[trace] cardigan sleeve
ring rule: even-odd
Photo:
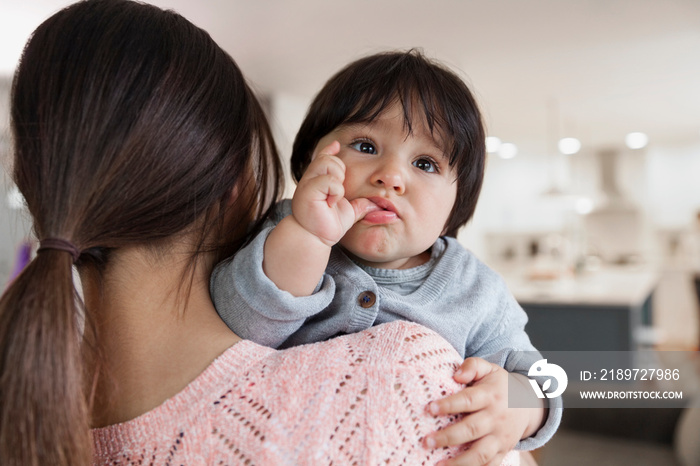
[[[542,357],[530,341],[525,331],[525,326],[527,322],[527,315],[503,284],[502,304],[498,318],[492,322],[491,331],[483,346],[477,349],[471,348],[472,354],[468,355],[481,357],[504,368],[508,372],[518,373],[527,376],[530,366]],[[544,425],[538,430],[534,436],[521,440],[516,446],[516,450],[532,450],[541,447],[553,437],[560,424],[563,410],[563,403],[561,397],[546,400],[548,409],[547,418]],[[537,382],[542,385],[547,378],[537,378]]]
[[[295,297],[290,293],[279,289],[267,276],[263,270],[264,246],[269,234],[282,217],[279,213],[276,218],[247,245],[234,256],[220,263],[213,271],[210,283],[210,293],[217,312],[231,330],[241,337],[269,347],[277,348],[291,335],[300,328],[307,318],[319,313],[330,304],[335,294],[335,285],[328,275],[324,274],[312,295],[303,297]],[[280,204],[278,212],[285,209],[286,204]]]

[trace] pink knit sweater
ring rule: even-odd
[[[246,465],[351,465],[434,464],[440,459],[454,455],[458,449],[427,450],[421,445],[423,436],[453,421],[454,417],[434,417],[426,412],[427,403],[460,389],[451,376],[462,360],[447,342],[431,331],[410,322],[395,322],[324,342],[278,351],[245,340],[228,349],[182,391],[156,408],[128,422],[93,430],[95,464],[126,465],[138,464],[199,465],[241,464]],[[513,451],[502,464],[519,465],[519,456]]]

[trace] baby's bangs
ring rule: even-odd
[[[454,166],[457,162],[459,154],[455,147],[457,138],[450,120],[450,115],[460,110],[452,107],[452,99],[447,98],[440,90],[439,83],[422,83],[417,80],[411,80],[412,87],[405,87],[395,100],[401,104],[403,109],[404,123],[408,134],[412,134],[414,122],[417,118],[424,122],[434,139],[443,149],[448,157],[450,166]]]
[[[395,76],[393,80],[385,80],[381,86],[377,86],[360,96],[358,103],[342,124],[369,123],[380,117],[383,113],[395,105],[400,105],[402,109],[404,128],[408,135],[412,135],[414,126],[417,119],[425,123],[432,136],[443,148],[448,156],[449,163],[452,167],[457,161],[458,153],[455,149],[456,136],[448,120],[449,114],[460,110],[456,108],[449,108],[451,100],[439,91],[439,83],[422,82],[416,78],[415,73],[408,73]],[[422,70],[411,70],[417,72]]]

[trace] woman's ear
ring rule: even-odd
[[[238,184],[236,184],[229,192],[226,201],[226,205],[227,207],[231,207],[235,202],[238,198],[238,196],[240,193],[240,189]]]
[[[255,197],[257,194],[257,182],[255,179],[255,175],[251,160],[247,160],[244,170],[237,178],[236,182],[229,191],[225,206],[229,208],[238,202],[240,206],[248,203],[251,197]]]

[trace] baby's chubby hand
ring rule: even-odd
[[[310,164],[299,182],[292,201],[292,214],[297,222],[307,231],[317,237],[329,247],[337,243],[354,224],[360,220],[368,213],[380,209],[377,205],[364,198],[358,198],[350,201],[344,197],[345,193],[343,183],[345,179],[345,165],[340,158],[336,156],[340,150],[339,142],[335,141],[325,147],[320,149]]]
[[[436,448],[471,443],[470,448],[459,456],[441,464],[446,465],[498,465],[507,452],[511,450],[521,438],[528,428],[529,412],[523,409],[509,409],[507,405],[509,373],[499,366],[488,362],[480,358],[467,358],[454,377],[456,381],[468,385],[463,390],[429,404],[428,409],[433,415],[466,414],[463,419],[437,432],[427,435],[425,443],[428,448]]]

